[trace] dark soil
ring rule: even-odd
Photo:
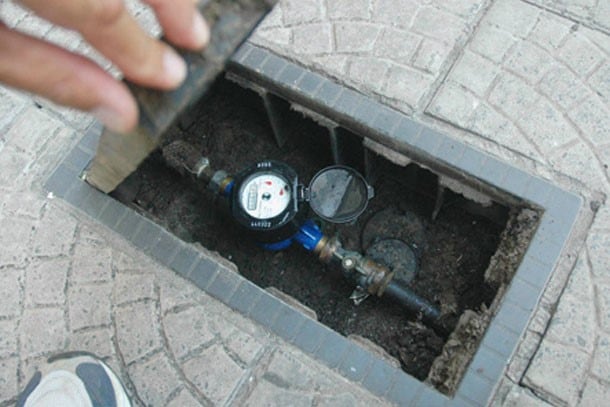
[[[267,252],[245,238],[232,221],[224,198],[214,197],[193,180],[182,177],[163,162],[160,153],[154,153],[114,194],[147,213],[185,240],[201,242],[208,249],[216,251],[237,265],[241,274],[262,287],[273,286],[292,296],[315,311],[321,322],[344,335],[356,334],[370,339],[400,361],[405,371],[421,380],[425,379],[435,358],[439,355],[447,338],[437,333],[397,305],[380,298],[369,298],[357,307],[349,298],[353,288],[338,271],[324,267],[315,257],[296,246],[281,252]],[[362,216],[352,225],[336,225],[320,222],[327,236],[338,234],[346,248],[363,252],[378,240],[395,239],[411,247],[416,254],[419,271],[411,283],[412,290],[440,306],[451,328],[465,310],[476,310],[491,304],[497,291],[484,282],[484,273],[497,247],[504,225],[502,220],[493,222],[482,216],[474,216],[463,209],[463,197],[449,193],[437,220],[430,220],[436,189],[436,175],[413,165],[403,169],[379,157],[374,186],[376,194]],[[209,158],[214,168],[234,173],[259,160],[273,158],[293,166],[305,184],[319,169],[333,164],[326,130],[295,112],[288,112],[293,124],[283,149],[276,146],[259,97],[224,81],[216,85],[213,93],[194,110],[196,114],[168,132],[166,143],[178,138],[187,140]],[[362,148],[351,145],[349,159],[362,170]]]

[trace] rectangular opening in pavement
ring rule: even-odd
[[[184,113],[163,138],[162,144],[109,197],[84,183],[82,175],[95,152],[99,128],[92,128],[47,181],[46,188],[121,234],[141,250],[188,278],[201,288],[365,388],[396,403],[485,405],[499,382],[553,270],[582,203],[580,198],[414,121],[379,102],[262,49],[246,44],[234,57],[227,76],[218,81],[204,99]],[[370,187],[360,191],[370,199],[360,215],[338,225],[311,211],[312,202],[302,202],[294,223],[311,225],[282,235],[282,250],[264,250],[260,243],[278,240],[278,236],[261,238],[235,221],[235,206],[219,190],[238,201],[241,195],[230,191],[250,191],[253,170],[267,169],[270,162],[287,164],[302,183],[314,191],[310,182],[322,168],[339,164],[357,170]],[[300,231],[313,236],[318,229],[325,237],[307,250],[308,239],[285,239]],[[296,195],[305,190],[287,188]],[[241,201],[247,206],[249,193]]]
[[[232,77],[241,86],[225,79],[219,80],[205,99],[192,109],[167,133],[161,146],[112,195],[125,204],[145,214],[186,242],[198,243],[234,263],[241,275],[263,288],[280,290],[313,311],[320,322],[344,336],[356,336],[368,339],[400,368],[417,379],[431,383],[446,394],[453,394],[472,354],[499,302],[499,288],[507,285],[515,271],[537,223],[537,212],[501,203],[449,176],[431,171],[412,159],[336,124],[331,117],[322,117],[241,79]],[[319,170],[336,164],[358,169],[375,192],[361,216],[346,223],[334,223],[317,215],[305,201],[299,204],[299,222],[311,219],[326,237],[336,236],[344,249],[359,253],[384,266],[412,293],[428,303],[433,310],[408,306],[388,295],[370,295],[362,301],[353,281],[339,265],[324,263],[297,243],[284,250],[264,250],[256,232],[249,233],[234,220],[234,208],[242,197],[238,190],[225,199],[193,173],[200,157],[206,157],[214,171],[221,170],[234,179],[253,164],[266,160],[275,160],[286,164],[295,170],[301,184],[307,185]],[[272,241],[285,241],[285,235]]]

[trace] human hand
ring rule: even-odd
[[[12,30],[0,22],[0,81],[8,85],[41,95],[57,103],[90,112],[108,127],[116,131],[125,132],[134,128],[138,119],[138,110],[135,100],[125,85],[114,78],[93,62],[86,58],[44,41]],[[186,64],[170,46],[148,36],[126,9],[123,0],[19,0],[22,4],[44,19],[61,26],[79,32],[86,41],[115,65],[127,79],[140,85],[165,90],[176,88],[185,79],[187,72]],[[193,50],[205,47],[209,40],[209,29],[196,7],[196,0],[142,0],[152,7],[167,39],[175,45]]]

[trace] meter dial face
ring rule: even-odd
[[[290,187],[284,178],[271,174],[255,174],[245,182],[240,191],[240,202],[242,207],[248,215],[254,218],[263,220],[274,218],[283,212],[289,206],[291,199],[291,194]]]

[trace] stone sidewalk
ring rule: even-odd
[[[610,394],[610,210],[604,201],[610,189],[610,2],[603,0],[450,0],[282,0],[252,38],[253,42],[331,76],[469,144],[582,195],[588,204],[578,225],[493,402],[498,405],[603,405]],[[64,350],[86,349],[104,356],[120,374],[138,403],[154,405],[383,405],[382,401],[272,335],[136,251],[126,241],[43,191],[44,180],[92,122],[88,116],[3,88],[0,92],[0,269],[0,405],[11,405],[33,369],[46,356]],[[82,52],[108,68],[108,64],[73,34],[44,22],[8,1],[0,0],[0,15],[6,24]],[[133,0],[128,4],[138,20],[154,34],[160,32],[150,11]]]

